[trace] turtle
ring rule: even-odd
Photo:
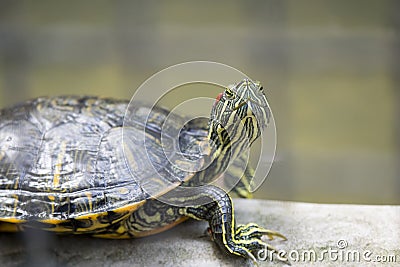
[[[185,117],[171,112],[166,108],[121,100],[91,96],[59,96],[37,98],[0,111],[0,231],[22,231],[32,227],[61,234],[87,234],[95,237],[118,239],[142,237],[165,231],[189,218],[208,221],[210,238],[226,253],[256,260],[256,253],[260,250],[273,247],[263,240],[261,236],[286,238],[280,233],[266,229],[254,223],[236,226],[232,201],[228,191],[213,182],[218,176],[230,181],[233,176],[237,178],[232,191],[243,197],[250,197],[249,186],[254,171],[248,164],[243,174],[228,170],[224,173],[229,162],[241,166],[245,164],[244,152],[260,135],[269,122],[271,114],[263,88],[259,82],[244,79],[238,83],[226,87],[215,99],[208,122],[200,118],[187,121]],[[176,151],[172,158],[167,158],[165,151]],[[198,191],[179,190],[193,187]],[[172,132],[178,132],[178,137],[174,139]],[[169,203],[167,199],[173,199],[175,203]],[[188,166],[180,169],[185,162]],[[129,105],[129,117],[127,111]]]

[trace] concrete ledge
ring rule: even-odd
[[[272,201],[236,199],[235,204],[235,212],[238,223],[255,222],[269,229],[278,231],[288,237],[288,241],[273,240],[268,243],[288,252],[293,266],[338,266],[349,265],[375,266],[378,261],[386,261],[387,266],[400,265],[400,206],[374,206],[352,205],[312,204]],[[78,266],[253,266],[252,262],[241,258],[228,256],[221,252],[205,233],[208,225],[204,222],[188,221],[167,232],[152,237],[130,240],[104,240],[81,236],[44,236],[30,233],[26,235],[16,234],[0,233],[0,266],[30,266],[35,263],[39,265]],[[27,250],[26,239],[35,240],[32,244],[30,258],[27,260]],[[285,265],[277,261],[272,262],[268,260],[260,262],[260,266]],[[360,254],[359,264],[354,263],[354,254]],[[42,247],[49,247],[50,253],[44,254]],[[317,260],[310,258],[314,252]]]

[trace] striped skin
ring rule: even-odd
[[[212,167],[201,173],[197,173],[190,181],[198,180],[203,182],[226,169],[230,161],[240,162],[247,149],[260,135],[270,118],[270,111],[262,87],[259,83],[245,79],[236,85],[228,87],[223,94],[218,96],[211,112],[211,118],[209,124],[209,138],[212,149],[211,155],[213,162]],[[263,228],[255,224],[250,224],[236,227],[232,202],[228,194],[217,187],[209,186],[207,193],[195,197],[210,197],[210,203],[200,206],[191,206],[180,209],[180,213],[196,219],[209,221],[211,234],[215,242],[224,250],[232,254],[250,258],[256,261],[255,254],[258,250],[267,248],[275,250],[272,246],[262,241],[261,236],[266,235],[271,239],[276,236],[286,239],[283,235]],[[247,168],[245,174],[245,178],[253,175],[253,169]],[[242,187],[246,193],[247,179],[241,179]],[[228,172],[227,177],[233,174]]]
[[[212,149],[210,156],[212,160],[210,167],[195,175],[189,182],[199,181],[203,184],[227,169],[230,161],[241,160],[243,155],[254,141],[260,136],[263,129],[270,120],[270,111],[262,87],[259,83],[245,79],[236,85],[228,87],[223,94],[218,96],[211,112],[211,117],[209,123],[209,138]],[[256,260],[255,255],[257,251],[267,248],[276,251],[273,247],[261,240],[262,235],[266,235],[272,240],[275,236],[286,239],[283,235],[263,228],[253,223],[246,225],[236,226],[232,202],[228,194],[218,187],[210,185],[203,192],[195,196],[186,196],[192,199],[188,203],[196,203],[195,199],[209,198],[209,204],[189,206],[186,199],[186,207],[179,208],[179,213],[199,220],[207,220],[210,225],[210,231],[214,241],[225,251],[232,254]],[[244,177],[252,175],[252,169],[247,168],[247,173]],[[246,179],[242,179],[242,187],[246,185]],[[166,193],[173,195],[173,191]],[[228,176],[233,174],[228,172]]]

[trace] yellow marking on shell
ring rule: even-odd
[[[51,213],[53,214],[55,210],[55,197],[52,195],[48,195],[48,198],[51,202]]]
[[[9,217],[11,218],[1,218],[0,221],[1,222],[11,223],[16,224],[20,224],[25,222],[27,221],[23,220],[14,218]]]
[[[86,192],[85,194],[87,197],[89,206],[89,210],[87,211],[91,211],[93,210],[92,195],[90,192]]]
[[[54,188],[55,188],[59,187],[60,177],[62,164],[64,157],[66,149],[66,141],[63,141],[61,145],[60,151],[57,158],[57,162],[55,166],[55,171],[53,179],[53,184]]]
[[[13,217],[17,216],[16,215],[16,214],[18,203],[19,199],[18,201],[18,197],[17,195],[13,195],[13,197],[15,200],[13,210]]]
[[[17,224],[9,223],[0,223],[0,232],[16,232],[20,231],[19,226]]]
[[[54,219],[50,219],[42,220],[39,222],[47,224],[52,225],[54,226],[50,228],[44,228],[44,230],[59,233],[65,233],[80,234],[94,231],[100,229],[105,228],[110,225],[109,224],[101,223],[97,220],[97,216],[104,215],[108,214],[105,211],[104,213],[100,213],[95,215],[90,215],[82,216],[78,219],[76,220],[86,220],[91,222],[92,224],[88,227],[73,229],[69,227],[65,227],[64,225],[59,225],[62,223],[68,222],[69,220]]]
[[[142,200],[142,201],[129,205],[114,209],[113,211],[117,213],[130,212],[132,212],[136,210],[143,205],[146,201],[147,200]]]
[[[101,213],[88,214],[76,217],[75,220],[89,220],[93,224],[89,227],[82,228],[78,228],[75,233],[81,233],[88,232],[108,227],[111,224],[107,223],[102,223],[97,219],[102,216],[107,216],[108,212],[99,212]],[[145,200],[131,205],[129,205],[113,210],[113,212],[118,213],[127,213],[124,215],[111,223],[116,223],[129,217],[131,213],[144,204]],[[71,228],[66,228],[62,226],[52,228],[47,230],[57,232],[72,232]],[[53,220],[47,220],[41,222],[46,222],[50,224],[59,224],[62,220],[57,221]],[[118,237],[108,237],[111,238],[120,238]],[[68,221],[67,219],[63,221]]]
[[[121,223],[118,229],[114,230],[113,233],[96,234],[92,236],[99,238],[112,239],[128,239],[132,237],[127,233],[127,228],[126,228],[124,223]]]
[[[100,212],[102,213],[88,214],[79,216],[73,219],[80,220],[92,220],[96,218],[96,217],[103,216],[107,215],[107,212]]]
[[[50,219],[40,220],[41,223],[43,223],[56,226],[56,227],[45,229],[45,230],[53,232],[64,233],[83,233],[105,228],[110,225],[107,223],[102,223],[98,221],[98,217],[107,216],[107,212],[98,212],[100,213],[88,214],[84,215],[73,218],[76,220],[89,220],[93,224],[89,227],[83,228],[79,228],[74,231],[71,229],[59,224],[63,223],[68,221],[68,219],[58,219],[54,218]],[[141,201],[132,205],[129,205],[113,210],[114,212],[119,213],[127,212],[125,216],[124,215],[111,223],[115,223],[125,219],[130,216],[131,212],[135,210],[144,204],[145,200]],[[24,221],[18,221],[14,223],[21,223]],[[110,238],[121,238],[116,236],[115,236]],[[13,220],[9,222],[14,222]],[[103,237],[106,238],[108,237]]]
[[[14,186],[14,190],[18,189],[19,181],[20,178],[18,176],[15,180]]]
[[[112,210],[113,212],[118,213],[129,212],[137,210],[139,207],[143,205],[146,200],[144,200],[137,203],[130,205],[123,206],[123,207]],[[105,210],[104,212],[100,212],[92,214],[87,214],[78,216],[74,219],[79,220],[90,220],[98,217],[107,215],[107,213]],[[125,218],[127,216],[125,216],[121,218]],[[115,221],[116,222],[120,220]]]
[[[5,151],[1,150],[0,153],[0,161],[3,159],[6,153]]]

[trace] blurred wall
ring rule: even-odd
[[[399,4],[395,1],[362,0],[352,1],[208,1],[4,1],[0,1],[0,108],[37,96],[74,94],[99,95],[129,99],[135,89],[152,74],[170,65],[193,60],[208,60],[221,62],[237,68],[266,85],[268,97],[274,113],[278,132],[277,159],[266,181],[255,197],[302,201],[352,203],[400,203],[399,80],[399,22],[397,14]]]

